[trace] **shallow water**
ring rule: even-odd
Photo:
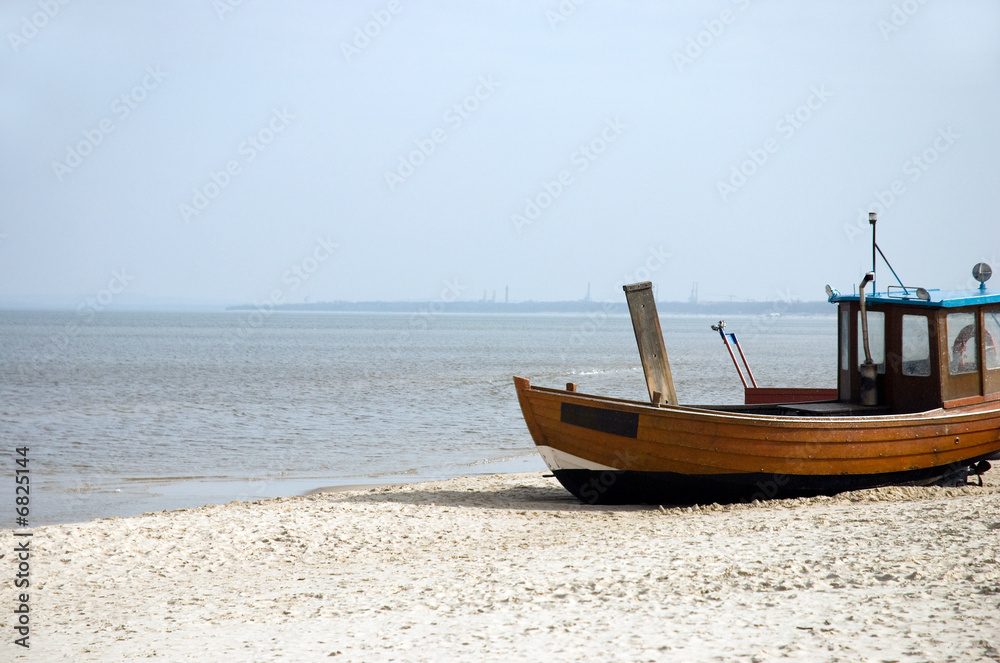
[[[106,313],[84,317],[72,312],[0,312],[0,430],[13,476],[13,449],[30,447],[32,526],[230,501],[302,493],[318,486],[406,481],[495,472],[543,470],[517,406],[511,375],[521,375],[544,387],[576,382],[580,391],[643,400],[648,398],[629,317],[622,315],[518,315],[299,313]],[[726,329],[738,334],[760,386],[835,386],[836,330],[833,316],[733,316]],[[663,316],[661,322],[681,403],[742,403],[742,385],[718,335],[709,328],[718,319],[698,316]]]

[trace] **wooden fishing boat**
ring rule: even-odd
[[[533,387],[525,377],[513,378],[525,422],[541,454],[559,482],[585,503],[633,503],[688,504],[835,494],[844,491],[903,484],[958,484],[989,469],[988,459],[1000,458],[1000,291],[986,289],[989,267],[981,263],[974,271],[981,287],[967,291],[945,292],[898,286],[867,296],[864,290],[875,274],[868,273],[858,295],[842,295],[828,288],[829,301],[838,305],[838,381],[836,389],[766,389],[745,383],[744,405],[684,406],[677,403],[650,282],[624,286],[650,395],[650,403],[579,393],[573,383],[562,389]],[[731,352],[738,339],[718,328]]]

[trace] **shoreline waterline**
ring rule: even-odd
[[[489,459],[447,468],[440,472],[410,471],[362,476],[330,477],[277,477],[241,479],[196,478],[176,479],[124,479],[119,483],[93,487],[79,493],[77,500],[91,502],[86,507],[74,503],[70,509],[54,512],[46,506],[44,497],[37,497],[32,522],[38,526],[77,524],[108,518],[126,518],[145,514],[278,498],[305,496],[327,492],[345,492],[485,475],[548,471],[538,453],[532,452],[512,458]]]

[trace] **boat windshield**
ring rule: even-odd
[[[952,375],[977,372],[979,368],[978,349],[979,344],[976,326],[975,314],[968,312],[961,312],[947,314],[947,325],[949,364],[949,370]]]
[[[925,315],[913,315],[903,314],[902,319],[902,373],[906,376],[931,376],[930,349],[929,320]]]
[[[985,345],[985,358],[986,368],[990,370],[1000,369],[1000,307],[991,307],[984,310],[985,317],[984,324],[986,334]]]

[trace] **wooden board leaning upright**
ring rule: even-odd
[[[638,348],[651,402],[658,404],[678,405],[678,403],[654,298],[651,282],[647,281],[623,286],[632,320]]]

